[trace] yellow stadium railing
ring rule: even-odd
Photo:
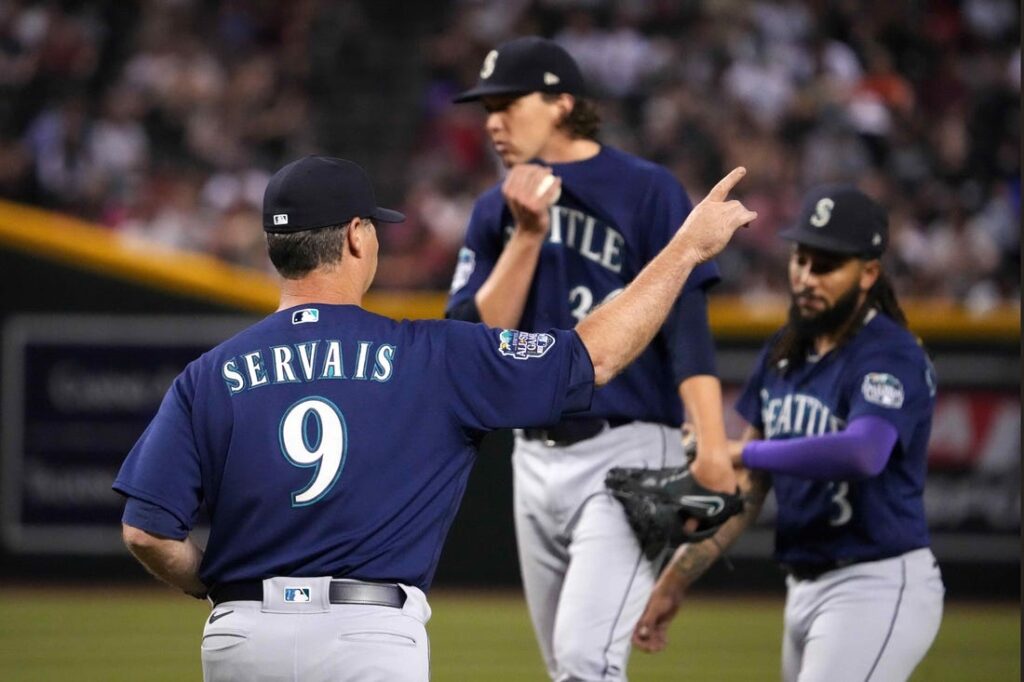
[[[0,200],[0,247],[21,250],[38,257],[176,293],[263,315],[275,309],[277,302],[277,282],[274,276],[257,271],[230,265],[208,255],[175,250],[127,238],[100,226],[58,213]],[[1020,309],[1014,305],[1003,305],[978,315],[953,303],[928,300],[912,300],[904,302],[912,330],[926,340],[1002,344],[1020,341]],[[786,303],[783,297],[745,298],[713,295],[710,304],[710,320],[716,336],[739,339],[761,339],[773,332],[785,321]],[[445,299],[444,292],[381,292],[370,293],[364,302],[369,310],[394,318],[424,319],[442,317]]]

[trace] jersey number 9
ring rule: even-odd
[[[308,506],[321,500],[334,486],[344,466],[347,448],[347,426],[343,415],[334,403],[322,397],[309,397],[301,400],[286,410],[279,427],[279,436],[282,453],[290,464],[297,467],[315,467],[314,477],[305,487],[291,494],[292,507]]]

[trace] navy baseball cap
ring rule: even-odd
[[[567,51],[552,40],[532,36],[519,38],[505,43],[490,51],[485,57],[477,86],[454,97],[453,102],[458,103],[474,101],[486,96],[518,95],[536,92],[581,95],[586,91],[584,80],[577,64]]]
[[[855,187],[848,185],[824,185],[811,190],[805,198],[797,223],[781,232],[780,236],[788,240],[817,249],[867,259],[880,258],[888,244],[888,219],[883,207]]]
[[[266,232],[287,233],[347,223],[356,217],[367,218],[389,223],[403,222],[406,218],[402,213],[377,206],[375,194],[370,178],[362,168],[353,162],[338,158],[311,155],[287,164],[272,176],[265,191],[263,203],[263,227]]]

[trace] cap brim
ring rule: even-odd
[[[782,231],[778,234],[783,239],[825,251],[846,255],[855,256],[860,255],[860,250],[847,244],[841,243],[829,238],[828,235],[812,233],[801,229],[798,227],[792,227]]]
[[[403,213],[388,209],[378,207],[373,212],[370,217],[381,222],[392,223],[400,223],[405,221],[406,217]]]
[[[519,95],[525,94],[524,90],[511,88],[507,85],[493,84],[480,85],[464,92],[452,99],[452,103],[463,103],[475,101],[488,96]]]

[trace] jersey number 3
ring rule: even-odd
[[[834,492],[831,500],[836,508],[829,521],[830,525],[834,527],[842,526],[849,522],[852,517],[852,507],[850,502],[847,498],[849,491],[849,483],[845,481],[841,482],[831,482],[829,485]]]
[[[308,506],[321,500],[334,486],[344,466],[347,449],[347,426],[343,415],[334,403],[322,397],[309,397],[301,400],[286,410],[279,427],[279,439],[282,452],[287,461],[294,466],[306,468],[315,467],[314,477],[305,487],[291,494],[292,507]]]

